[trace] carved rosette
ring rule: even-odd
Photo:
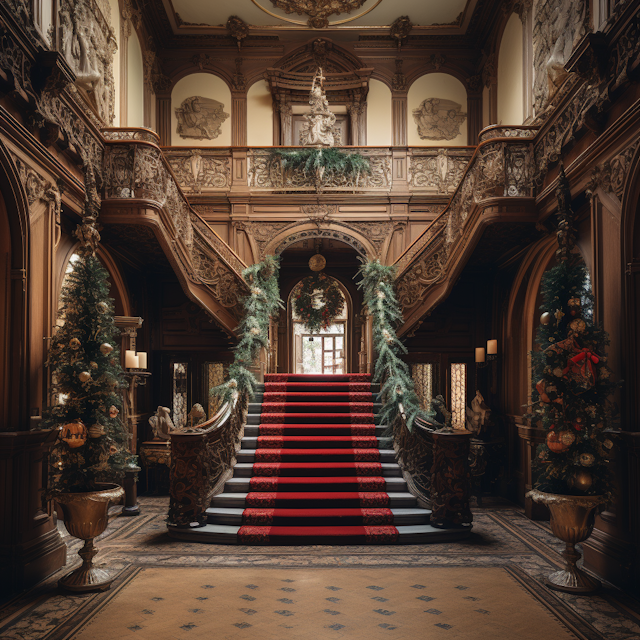
[[[364,4],[366,0],[332,0],[329,2],[319,2],[316,0],[271,0],[273,5],[288,14],[295,13],[299,15],[305,14],[309,17],[307,23],[310,28],[317,29],[325,28],[329,26],[329,17],[332,15],[338,15],[344,13],[349,13],[355,9],[359,8]]]

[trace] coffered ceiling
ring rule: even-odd
[[[224,0],[162,0],[167,15],[175,33],[213,31],[224,28],[230,15],[236,15],[256,30],[270,29],[275,31],[294,30],[326,31],[388,28],[399,16],[408,16],[417,30],[460,30],[466,28],[477,0],[251,0],[235,0],[231,3]],[[313,29],[314,20],[319,29]]]

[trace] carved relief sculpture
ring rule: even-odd
[[[221,135],[221,125],[230,117],[228,113],[224,112],[224,105],[216,100],[199,96],[192,96],[185,99],[180,106],[175,109],[176,117],[178,121],[176,132],[184,139],[194,139],[198,140],[209,139],[214,139]]]
[[[435,98],[428,98],[423,101],[418,108],[413,110],[413,116],[421,139],[428,140],[454,140],[460,133],[460,127],[466,118],[467,114],[461,111],[461,105],[453,101]]]
[[[349,13],[353,10],[361,7],[365,2],[365,0],[334,0],[318,2],[318,0],[271,0],[272,4],[277,8],[282,9],[286,14],[296,13],[299,15],[307,14],[309,18],[307,23],[310,28],[326,28],[329,24],[328,17],[334,14]]]

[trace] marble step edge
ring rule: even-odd
[[[171,538],[187,541],[215,544],[229,544],[233,545],[240,544],[236,537],[241,526],[233,525],[207,524],[201,527],[187,528],[179,528],[168,524],[168,532]],[[424,544],[453,541],[463,539],[469,536],[471,528],[458,528],[444,529],[422,524],[424,525],[415,525],[397,526],[399,538],[396,544]],[[340,546],[340,538],[330,541],[336,546]],[[297,544],[303,544],[305,540],[301,539]]]
[[[396,462],[396,452],[392,449],[370,449],[373,451],[379,451],[380,456],[379,462]],[[236,455],[237,462],[251,462],[255,460],[255,450],[245,449],[241,449]],[[303,462],[306,460],[293,460],[288,459],[284,460],[280,462]],[[311,456],[315,450],[301,447],[299,448],[310,452]],[[344,451],[349,449],[337,449],[334,451]],[[287,449],[282,449],[282,451],[287,451]]]
[[[246,508],[245,500],[248,494],[247,492],[242,492],[230,493],[221,493],[213,497],[210,507],[224,507]],[[413,507],[417,506],[417,499],[410,492],[388,492],[389,500],[389,508],[396,507]],[[340,498],[334,498],[329,506],[329,500],[326,508],[338,508],[336,503]],[[292,493],[304,493],[302,492],[289,492]],[[363,492],[366,493],[376,493],[374,492]],[[306,504],[300,501],[301,505]],[[282,507],[285,508],[293,508],[291,507]]]
[[[233,492],[250,491],[250,484],[251,478],[232,477],[225,482],[223,492]],[[398,491],[409,492],[405,480],[400,477],[385,478],[386,487],[384,491]],[[315,483],[319,487],[325,487],[317,491],[330,491],[331,484]],[[289,476],[297,479],[301,485],[310,477],[306,476]],[[287,485],[281,485],[278,490],[283,491],[287,491]],[[315,478],[331,478],[337,476],[316,476]],[[355,476],[338,476],[341,477],[355,478]],[[356,487],[354,491],[358,490]]]
[[[415,508],[395,508],[391,509],[394,519],[394,525],[428,524],[431,513],[431,510],[419,507]],[[242,508],[211,507],[206,510],[209,525],[210,524],[241,525],[244,509]]]
[[[246,425],[260,425],[262,416],[260,413],[247,413]],[[310,425],[317,424],[322,424],[327,422],[322,422],[316,413],[313,418],[314,421],[305,423]],[[374,411],[373,417],[375,425],[379,425],[380,416]],[[334,415],[343,415],[346,417],[350,415],[349,413],[345,412],[340,414],[331,414]],[[333,422],[332,424],[351,424],[345,421],[344,423]],[[308,417],[309,416],[313,415],[313,412],[307,412]],[[303,411],[302,414],[298,413],[297,415],[304,415]]]
[[[250,478],[253,474],[253,462],[238,462],[234,467],[234,477],[245,478]],[[402,477],[402,472],[397,462],[385,462],[381,464],[383,477]],[[334,476],[340,470],[336,470],[332,472]],[[300,469],[301,475],[304,471],[304,469]],[[308,476],[311,477],[324,477],[322,476]]]
[[[258,437],[260,424],[246,424],[244,431],[244,437]],[[383,435],[387,429],[387,425],[375,425],[375,435],[379,437],[384,437]],[[290,429],[287,427],[291,427],[294,425],[287,425],[284,435],[317,435],[312,433],[308,433],[306,428],[303,433],[293,434],[289,433]],[[310,432],[319,425],[309,424],[311,425],[304,425],[311,427],[307,430]],[[347,424],[345,425],[341,425],[343,429],[351,425]],[[262,425],[266,427],[270,425]],[[330,433],[324,435],[331,435]]]
[[[283,448],[306,448],[337,449],[352,448],[352,441],[348,440],[333,440],[307,441],[303,440],[295,447],[280,447]],[[258,444],[258,437],[245,435],[242,439],[241,444],[241,449],[256,449]],[[392,437],[376,437],[379,449],[383,446],[389,447],[392,443]],[[318,447],[311,447],[306,444],[308,442],[317,442]],[[290,436],[294,438],[303,437],[307,436]],[[331,438],[335,436],[324,436],[323,437]],[[353,437],[351,436],[340,436],[343,437]],[[311,435],[310,437],[316,437]]]

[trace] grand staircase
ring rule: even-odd
[[[267,374],[262,394],[250,406],[241,450],[238,454],[233,477],[227,481],[223,492],[214,497],[207,514],[207,524],[201,527],[173,530],[172,536],[211,543],[276,545],[341,544],[417,544],[443,541],[468,535],[468,530],[435,528],[430,523],[430,511],[419,506],[415,497],[408,490],[397,462],[391,438],[383,436],[386,426],[377,424],[375,394],[369,374],[319,375]]]

